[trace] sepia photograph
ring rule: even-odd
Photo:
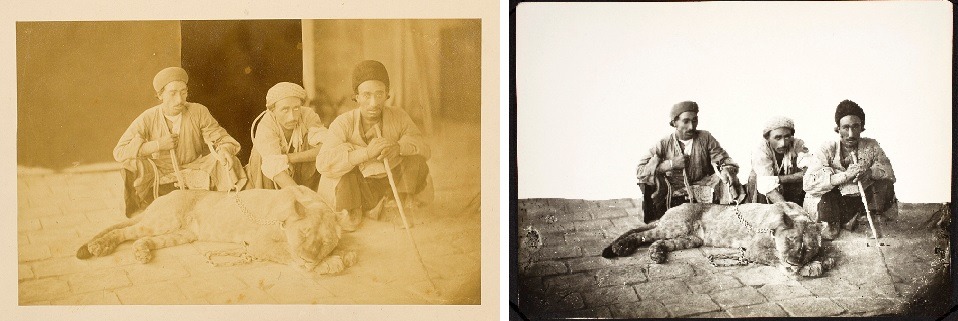
[[[17,287],[11,290],[18,315],[30,317],[34,311],[76,317],[95,311],[171,317],[170,311],[218,311],[217,315],[252,317],[262,314],[294,319],[310,316],[388,316],[390,311],[469,314],[484,319],[497,309],[498,242],[488,240],[497,225],[498,181],[495,163],[498,139],[489,133],[498,126],[498,86],[498,70],[498,25],[489,2],[470,14],[436,14],[431,18],[385,19],[380,11],[364,16],[313,14],[313,18],[137,19],[90,16],[81,19],[17,18],[12,24],[15,82],[8,83],[15,108],[15,145],[8,150],[15,159],[15,192],[8,196],[15,208]],[[261,3],[240,9],[246,16]],[[411,2],[405,12],[423,5]]]
[[[18,208],[20,304],[479,304],[480,20],[280,20],[17,22],[18,120]]]
[[[949,2],[861,2],[525,3],[517,5],[515,20],[515,165],[518,209],[511,233],[517,233],[510,305],[514,313],[526,319],[822,317],[943,317],[953,310],[951,235],[952,199],[952,8]]]

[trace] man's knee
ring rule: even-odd
[[[888,195],[894,195],[894,183],[889,180],[877,180],[872,183],[869,187],[871,194]]]
[[[354,169],[340,177],[335,188],[335,191],[337,195],[344,193],[350,193],[354,191],[359,188],[360,180],[364,179],[362,175],[359,171]]]
[[[428,173],[428,166],[425,157],[418,155],[411,155],[409,156],[404,156],[403,160],[402,165],[410,169],[416,169],[425,173]]]
[[[883,211],[894,203],[896,199],[894,188],[894,183],[888,180],[879,180],[871,184],[866,190],[866,195],[868,196],[869,208],[870,210]]]
[[[404,186],[400,186],[401,192],[417,194],[425,187],[426,181],[429,174],[429,169],[424,157],[417,155],[413,155],[411,156],[406,156],[400,166],[402,171],[401,178],[398,179],[402,181],[396,183]]]

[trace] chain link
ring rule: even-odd
[[[737,219],[747,228],[751,231],[756,234],[772,234],[772,229],[765,228],[761,229],[756,229],[748,222],[742,217],[737,203],[733,208]]]
[[[215,267],[234,266],[251,263],[255,261],[260,262],[265,260],[257,258],[249,255],[248,248],[243,247],[243,249],[208,251],[204,254],[208,264]],[[252,214],[239,198],[237,190],[233,195],[234,201],[236,204],[247,217],[252,222],[262,225],[277,225],[282,226],[282,220],[267,220],[255,217]],[[239,260],[227,262],[216,262],[212,259],[215,256],[227,257],[226,256],[241,258]]]
[[[238,195],[238,191],[233,194],[234,196],[234,200],[237,205],[246,215],[249,220],[255,223],[262,225],[281,225],[282,221],[280,220],[267,220],[255,217],[252,214],[245,206],[241,201]]]
[[[707,257],[711,265],[715,267],[745,266],[749,264],[749,262],[746,258],[745,253],[745,249],[741,247],[740,253],[734,254],[731,253],[727,254],[712,254]],[[736,260],[732,263],[718,263],[715,261],[720,259],[732,259]]]
[[[254,257],[248,254],[248,250],[244,248],[245,249],[223,250],[207,251],[205,254],[207,263],[214,267],[236,266],[253,262],[263,262],[265,260]],[[214,256],[227,257],[227,256],[240,258],[240,260],[225,262],[215,262],[213,259]]]
[[[742,247],[740,253],[736,254],[717,254],[709,255],[708,258],[710,264],[716,267],[743,266],[750,264],[745,255],[745,249]],[[764,228],[760,229],[756,229],[746,220],[742,216],[739,210],[739,203],[732,206],[737,219],[748,229],[755,234],[772,234],[772,229]],[[734,259],[734,263],[718,263],[715,261],[721,259]]]

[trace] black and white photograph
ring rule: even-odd
[[[515,286],[509,302],[513,312],[527,319],[683,318],[945,316],[952,307],[951,249],[952,147],[952,8],[949,2],[862,2],[520,3],[516,9],[515,50],[515,161],[518,211],[512,233],[517,233],[516,270],[510,277]]]
[[[498,82],[484,83],[483,78],[498,79],[498,50],[488,51],[491,40],[498,46],[498,20],[488,20],[490,10],[451,17],[384,19],[378,11],[369,18],[327,18],[314,7],[310,18],[200,19],[17,19],[10,26],[15,29],[15,83],[15,128],[15,185],[15,225],[17,238],[10,257],[17,257],[16,307],[37,306],[33,311],[96,311],[108,307],[221,306],[221,312],[243,315],[241,308],[292,306],[296,319],[345,306],[381,314],[397,307],[433,307],[481,317],[495,311],[498,282],[498,246],[485,240],[498,224],[495,208],[498,185],[484,183],[484,176],[499,175],[488,159],[497,159],[497,138],[483,136],[498,123]]]

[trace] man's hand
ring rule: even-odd
[[[667,161],[667,162],[671,161],[671,170],[681,170],[686,168],[686,157],[683,155],[679,155],[678,157],[668,160]]]
[[[726,184],[731,184],[733,174],[730,172],[733,170],[729,169],[732,167],[723,167],[720,171],[720,173],[719,178]]]
[[[161,137],[158,141],[158,151],[163,151],[175,149],[177,145],[178,135],[173,134],[173,135]]]
[[[388,146],[388,141],[382,138],[373,138],[367,146],[370,155],[376,155],[377,157],[382,153],[383,149]]]
[[[228,151],[224,150],[220,150],[218,153],[220,157],[224,162],[224,165],[229,168],[232,168],[233,164],[233,155],[228,152]]]
[[[386,141],[391,144],[384,148],[381,153],[377,158],[378,160],[382,160],[387,158],[392,159],[400,155],[400,149],[398,144],[394,142]]]
[[[766,197],[770,203],[774,203],[785,202],[783,195],[779,192],[779,188],[776,188],[776,189],[769,192],[769,193],[765,194]]]
[[[853,164],[849,166],[848,167],[845,172],[848,177],[849,181],[854,181],[861,173],[863,169],[862,168],[859,164]]]

